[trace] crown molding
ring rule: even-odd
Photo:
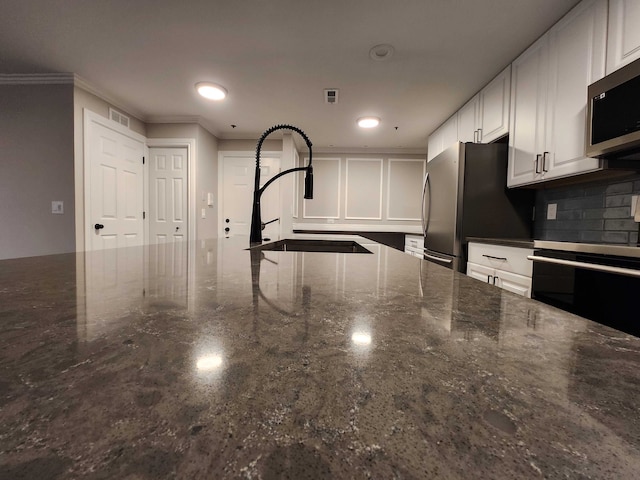
[[[53,84],[57,85],[64,84],[74,84],[75,76],[73,73],[46,73],[42,74],[0,74],[0,85],[40,85]]]
[[[82,77],[76,74],[72,74],[74,81],[73,80],[74,86],[82,89],[91,94],[96,96],[109,103],[115,107],[145,123],[148,122],[147,116],[139,110],[131,106],[124,101],[114,96],[103,89],[98,87]]]
[[[218,133],[216,128],[207,120],[200,116],[176,115],[168,115],[164,116],[149,116],[145,119],[146,123],[153,124],[166,124],[170,123],[179,124],[197,124],[206,130],[214,136],[218,138],[221,138]]]

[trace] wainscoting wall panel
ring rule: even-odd
[[[426,163],[424,160],[410,159],[389,159],[389,166],[387,190],[386,215],[388,220],[412,220],[419,221],[421,217],[421,208],[422,200],[421,195],[423,178],[425,174]]]
[[[345,218],[349,220],[382,220],[382,213],[383,160],[380,158],[376,159],[346,158],[346,173]]]
[[[313,158],[314,189],[314,198],[311,200],[304,200],[303,205],[303,217],[306,219],[320,219],[339,218],[341,205],[341,163],[340,158]],[[303,188],[304,176],[304,172],[301,173],[299,183],[299,188]],[[308,164],[308,158],[304,158],[304,165]]]

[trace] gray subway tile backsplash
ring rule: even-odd
[[[592,243],[608,243],[638,245],[638,241],[640,224],[633,221],[631,209],[632,195],[640,195],[640,174],[623,180],[619,179],[578,185],[538,190],[536,194],[536,213],[534,225],[535,239]],[[556,220],[547,219],[548,204],[557,204]]]

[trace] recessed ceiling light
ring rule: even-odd
[[[357,120],[357,122],[358,126],[362,128],[373,128],[378,126],[380,122],[380,118],[376,117],[362,117]]]
[[[380,61],[387,60],[393,56],[395,50],[393,46],[389,44],[380,44],[371,48],[369,54],[370,58],[376,61]]]
[[[194,85],[199,94],[205,98],[212,100],[221,100],[225,98],[227,94],[227,90],[223,87],[209,82],[201,82]]]

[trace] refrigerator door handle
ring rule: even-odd
[[[427,187],[429,186],[429,173],[426,173],[423,185],[422,200],[422,214],[421,212],[422,227],[424,235],[426,238],[428,227],[428,217],[425,217],[425,199],[427,191]],[[429,197],[429,214],[430,210],[431,202]],[[430,188],[429,193],[430,195]]]
[[[447,264],[451,264],[452,262],[452,260],[434,256],[427,253],[423,254],[428,258],[439,262]]]

